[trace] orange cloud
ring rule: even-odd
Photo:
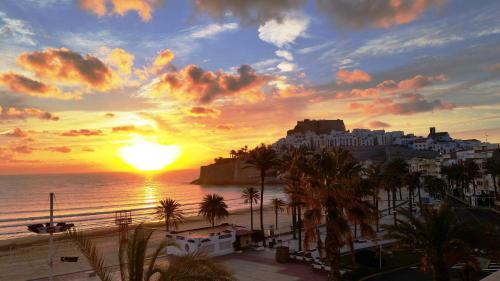
[[[0,74],[0,84],[4,85],[11,91],[16,93],[25,94],[31,96],[41,97],[48,98],[54,98],[66,100],[71,99],[81,99],[80,94],[76,92],[72,93],[63,92],[62,90],[55,86],[45,84],[39,81],[37,81],[19,74],[16,74],[11,72],[11,73]]]
[[[123,49],[119,48],[114,48],[116,49],[111,50],[108,56],[109,63],[117,67],[120,72],[120,73],[128,75],[132,72],[132,68],[134,63],[134,56]]]
[[[0,120],[6,120],[19,119],[24,120],[28,118],[37,118],[41,120],[47,120],[58,121],[59,117],[49,112],[43,111],[39,109],[35,108],[29,108],[19,109],[14,107],[4,108],[0,107]]]
[[[84,56],[65,48],[56,49],[52,48],[48,48],[43,51],[36,51],[31,53],[25,52],[18,57],[17,62],[21,67],[34,72],[37,77],[49,79],[58,82],[77,84],[82,84],[97,91],[106,91],[113,87],[114,83],[114,76],[112,70],[105,64],[97,58],[88,54]]]
[[[115,117],[115,114],[113,113],[106,113],[105,116],[111,118]]]
[[[17,153],[26,154],[30,154],[32,153],[34,149],[30,147],[25,145],[20,145],[22,146],[17,146],[13,148],[13,151]]]
[[[222,130],[228,131],[234,129],[234,125],[228,124],[220,124],[216,126],[217,129]]]
[[[100,130],[95,130],[82,129],[78,130],[72,130],[62,133],[61,136],[66,136],[70,137],[79,136],[97,136],[102,135],[102,131]]]
[[[137,129],[136,126],[132,125],[123,125],[125,126],[121,126],[113,127],[112,130],[114,132],[119,132],[123,131],[127,132],[129,131],[133,131]]]
[[[138,13],[142,20],[146,22],[151,19],[153,10],[163,2],[160,0],[79,0],[79,5],[82,10],[88,11],[100,17],[107,15],[111,15],[116,14],[123,16],[129,12],[134,11]],[[108,6],[111,6],[109,11]]]
[[[447,76],[443,74],[440,74],[436,76],[429,76],[417,75],[412,78],[403,80],[396,82],[393,80],[386,80],[378,84],[374,87],[366,88],[358,88],[347,91],[337,92],[335,95],[336,98],[368,97],[377,97],[383,94],[395,94],[404,92],[413,91],[432,85],[436,81],[447,81]]]
[[[420,94],[402,94],[396,99],[383,98],[376,99],[368,103],[349,103],[349,109],[354,110],[360,110],[369,114],[387,114],[406,115],[437,110],[451,110],[455,108],[455,104],[443,102],[438,99],[430,101]]]
[[[188,114],[197,117],[205,117],[216,118],[220,115],[221,111],[215,108],[199,107],[192,107],[188,112]]]
[[[21,138],[24,138],[28,136],[28,134],[20,129],[21,128],[15,128],[9,132],[5,133],[5,136]]]
[[[369,127],[374,128],[385,128],[390,127],[392,126],[388,123],[376,120],[369,122]]]
[[[251,102],[262,98],[263,94],[261,88],[271,80],[271,76],[257,74],[253,68],[248,65],[243,65],[239,67],[236,74],[230,74],[220,71],[213,72],[211,71],[206,71],[195,65],[189,65],[180,71],[167,73],[160,76],[159,80],[152,85],[149,90],[149,94],[153,96],[162,96],[166,94],[170,94],[182,99],[190,99],[202,104],[208,104],[218,98],[223,98],[231,96],[246,100]]]
[[[360,0],[356,1],[342,0],[316,0],[317,4],[320,11],[324,12],[336,22],[342,25],[352,28],[377,27],[382,28],[387,28],[411,22],[417,19],[423,12],[432,7],[438,7],[444,4],[446,0],[379,0],[375,1],[369,0]]]
[[[72,149],[66,146],[57,146],[55,147],[49,147],[46,149],[53,152],[64,153],[68,153],[72,151]]]
[[[156,73],[162,69],[169,64],[174,58],[175,57],[173,52],[169,49],[165,49],[158,53],[157,57],[154,60],[152,64],[152,69],[153,73]]]
[[[371,81],[371,76],[367,73],[364,71],[357,69],[351,71],[340,69],[336,74],[337,85],[338,84],[349,84],[361,82],[367,82]]]

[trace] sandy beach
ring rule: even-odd
[[[48,235],[41,236],[13,239],[0,241],[0,280],[28,280],[37,278],[46,277],[48,272],[47,258],[48,252]],[[64,239],[60,236],[55,239],[54,248],[54,274],[56,275],[91,269],[86,260],[70,240]],[[118,264],[118,236],[115,228],[106,228],[87,232],[96,244],[101,253],[104,255],[107,265],[112,266]],[[231,213],[229,217],[224,222],[250,227],[250,213],[249,209],[242,209]],[[196,217],[189,217],[185,223],[180,226],[178,230],[185,230],[195,228],[208,226],[210,224],[197,215]],[[150,248],[153,249],[164,237],[164,229],[162,225],[158,223],[151,223],[146,226],[156,229],[151,239]],[[285,212],[279,214],[278,224],[279,224],[278,232],[289,232],[291,224],[291,216]],[[264,222],[265,226],[273,224],[275,219],[274,211],[270,207],[266,207],[264,214]],[[75,263],[64,263],[59,261],[61,256],[78,256],[79,260]],[[259,229],[259,220],[258,211],[254,209],[254,228]]]

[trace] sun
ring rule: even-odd
[[[125,146],[120,149],[120,154],[123,160],[137,169],[143,171],[155,171],[160,170],[173,163],[180,155],[180,148],[176,145],[161,145],[157,143],[143,140],[141,140],[133,143],[133,144]]]

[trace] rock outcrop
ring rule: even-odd
[[[345,125],[343,121],[339,119],[335,120],[314,120],[306,119],[302,121],[298,121],[296,126],[291,130],[287,130],[287,135],[298,134],[304,134],[308,132],[313,132],[317,134],[328,134],[332,131],[346,131]]]

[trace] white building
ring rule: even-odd
[[[248,232],[244,227],[226,224],[222,224],[218,226],[194,229],[178,232],[167,233],[166,237],[177,244],[177,246],[171,246],[167,247],[166,252],[167,255],[175,255],[179,256],[191,253],[201,252],[209,256],[219,256],[229,254],[235,252],[233,243],[236,241],[238,232],[244,231],[246,235]]]

